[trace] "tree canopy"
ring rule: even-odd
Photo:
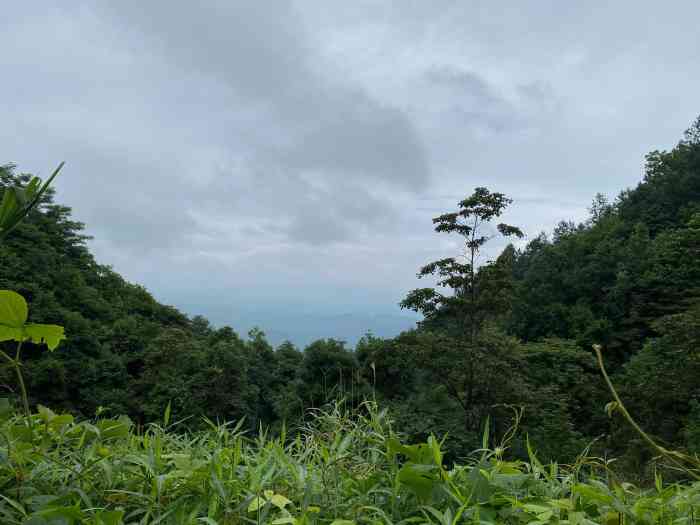
[[[416,328],[392,338],[364,337],[354,350],[334,339],[317,340],[302,350],[287,342],[274,349],[259,329],[242,336],[230,327],[215,327],[199,315],[193,318],[155,300],[143,287],[126,281],[111,268],[98,263],[90,252],[83,224],[73,219],[71,209],[54,202],[54,193],[11,165],[0,167],[0,202],[14,202],[0,246],[0,289],[15,291],[31,306],[25,323],[65,326],[66,339],[55,353],[41,352],[33,338],[27,338],[23,365],[32,406],[38,403],[86,417],[102,411],[128,415],[140,424],[159,419],[166,405],[188,427],[204,426],[203,416],[220,422],[244,418],[247,429],[303,426],[309,410],[339,398],[355,406],[368,397],[389,408],[403,432],[416,439],[427,439],[431,433],[445,436],[455,458],[479,447],[485,423],[495,441],[509,426],[514,408],[522,411],[521,424],[545,458],[570,461],[590,442],[599,454],[621,456],[620,464],[644,477],[650,453],[635,442],[624,422],[607,418],[602,408],[609,399],[591,351],[592,344],[602,344],[614,378],[641,421],[665,443],[695,451],[700,449],[700,399],[697,387],[700,316],[700,118],[671,151],[653,151],[647,156],[645,176],[635,188],[624,190],[612,201],[599,194],[594,198],[588,219],[580,223],[565,221],[523,244],[521,229],[498,221],[512,202],[508,196],[478,187],[452,210],[432,219],[436,233],[460,237],[461,252],[423,265],[417,276],[437,279],[436,286],[411,290],[400,306],[420,312],[425,317]],[[479,255],[494,235],[514,239],[493,261],[480,261]],[[1,368],[0,389],[17,394],[10,368]],[[516,439],[511,443],[513,454],[527,455],[526,444]]]

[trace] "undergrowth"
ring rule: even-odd
[[[577,524],[604,523],[693,524],[700,510],[700,484],[665,484],[658,475],[655,488],[643,490],[609,478],[603,461],[583,456],[572,466],[542,465],[531,448],[529,461],[507,460],[509,435],[498,448],[477,450],[471,459],[460,465],[444,465],[441,442],[433,436],[424,443],[406,445],[392,428],[390,418],[373,403],[365,403],[359,410],[347,411],[341,403],[315,412],[306,426],[294,435],[244,435],[240,425],[208,423],[208,429],[197,433],[178,432],[167,410],[162,422],[138,432],[127,418],[75,421],[73,417],[40,407],[30,420],[4,405],[0,419],[0,524],[241,524],[371,524],[428,523],[450,525],[458,523]]]

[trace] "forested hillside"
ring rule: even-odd
[[[651,454],[618,418],[609,418],[602,409],[609,399],[591,350],[591,344],[601,343],[615,380],[636,417],[665,443],[700,452],[700,119],[673,150],[648,154],[645,179],[612,202],[596,196],[586,223],[563,222],[518,249],[511,245],[495,260],[479,266],[468,255],[483,246],[496,231],[507,236],[521,236],[517,226],[492,224],[511,201],[482,187],[459,204],[460,208],[435,219],[437,233],[463,236],[466,250],[454,259],[429,263],[420,274],[438,276],[445,286],[411,291],[402,305],[425,314],[419,326],[390,340],[365,336],[353,351],[336,340],[319,340],[300,350],[288,342],[274,349],[259,330],[242,336],[229,327],[214,328],[203,317],[191,317],[157,302],[143,287],[126,282],[115,271],[98,263],[89,252],[82,224],[72,218],[70,209],[53,202],[52,193],[0,246],[0,289],[17,290],[30,304],[31,321],[65,325],[67,338],[53,354],[27,343],[24,371],[32,401],[88,418],[98,411],[127,415],[140,424],[158,419],[170,402],[173,416],[191,429],[203,426],[202,416],[221,421],[244,419],[246,429],[302,425],[307,410],[343,396],[353,406],[370,397],[388,409],[409,440],[426,440],[430,434],[447,435],[446,447],[453,459],[480,447],[485,422],[495,444],[512,424],[512,407],[522,407],[521,428],[545,460],[571,461],[591,440],[596,454],[620,457],[621,468],[644,479]],[[1,188],[27,183],[28,177],[9,164],[0,171]],[[1,388],[14,393],[16,384],[9,368],[0,371]],[[520,437],[511,443],[515,456],[526,456],[525,442]]]

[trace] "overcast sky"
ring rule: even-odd
[[[531,238],[564,219],[582,220],[595,192],[611,195],[641,180],[644,153],[673,146],[700,111],[700,1],[587,1],[260,1],[58,1],[7,2],[0,20],[0,163],[15,162],[20,170],[46,176],[61,159],[68,163],[57,184],[58,200],[69,205],[95,238],[91,246],[98,260],[151,290],[159,300],[243,331],[257,323],[277,340],[287,336],[304,343],[311,335],[348,337],[343,319],[352,319],[352,330],[398,331],[398,300],[417,285],[416,269],[427,261],[456,253],[456,241],[432,231],[431,217],[454,208],[476,185],[507,193],[515,201],[505,220],[521,226]]]

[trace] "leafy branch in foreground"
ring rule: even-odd
[[[64,165],[62,161],[48,179],[42,184],[40,177],[33,177],[25,187],[14,186],[5,189],[0,204],[0,242],[40,203],[42,197],[46,192],[54,179],[58,174]]]
[[[57,325],[28,323],[28,307],[24,298],[17,293],[9,290],[0,290],[0,342],[9,341],[17,342],[14,358],[1,349],[0,355],[11,364],[15,371],[21,391],[23,405],[29,426],[33,426],[27,392],[21,369],[21,353],[23,343],[46,344],[50,350],[54,350],[65,336],[63,327]],[[64,165],[62,161],[43,185],[40,177],[33,177],[25,187],[14,186],[5,188],[0,205],[0,242],[38,205],[49,187]]]
[[[30,342],[36,344],[46,344],[50,351],[57,347],[61,340],[65,339],[63,327],[57,325],[47,324],[28,323],[28,307],[24,298],[15,292],[7,290],[0,290],[0,342],[9,341],[17,342],[15,357],[12,357],[0,349],[0,355],[12,365],[15,371],[21,391],[23,404],[26,416],[31,427],[31,416],[26,388],[21,370],[21,355],[23,342]]]

